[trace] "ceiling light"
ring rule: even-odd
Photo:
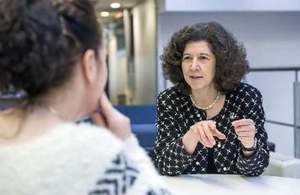
[[[103,11],[100,13],[101,17],[107,17],[111,14],[109,12]]]
[[[120,8],[121,4],[120,6],[120,3],[112,3],[111,2],[110,7],[114,9]]]

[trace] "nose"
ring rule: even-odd
[[[191,66],[191,70],[195,71],[200,70],[200,66],[201,68],[200,63],[197,59],[198,58],[193,58],[193,60]]]

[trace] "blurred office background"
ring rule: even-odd
[[[165,80],[162,73],[159,56],[173,33],[185,25],[198,22],[217,21],[234,34],[239,41],[243,42],[247,50],[251,71],[246,77],[246,81],[258,88],[263,94],[267,122],[265,126],[268,132],[270,141],[275,143],[277,152],[288,156],[300,158],[300,75],[300,0],[94,0],[99,19],[105,28],[105,37],[109,55],[107,59],[108,64],[109,76],[107,91],[112,102],[117,105],[136,105],[155,104],[157,94],[173,84]]]

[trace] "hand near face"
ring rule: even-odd
[[[249,148],[253,147],[255,143],[255,139],[256,130],[254,121],[250,119],[240,119],[242,120],[237,120],[232,122],[232,124],[237,135],[241,143],[244,147]]]
[[[113,134],[122,139],[125,139],[130,136],[131,132],[131,129],[130,122],[129,118],[124,115],[117,110],[113,106],[108,99],[106,95],[107,94],[103,94],[99,102],[101,112],[97,112],[93,114],[92,115],[91,117],[93,121],[96,125],[105,127],[112,131]]]

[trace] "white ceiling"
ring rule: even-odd
[[[110,8],[110,4],[114,2],[120,3],[121,5],[122,6],[118,9],[129,8],[130,8],[136,5],[140,2],[144,0],[93,0],[91,1],[95,3],[95,5],[96,9],[100,11],[111,11],[114,9]]]

